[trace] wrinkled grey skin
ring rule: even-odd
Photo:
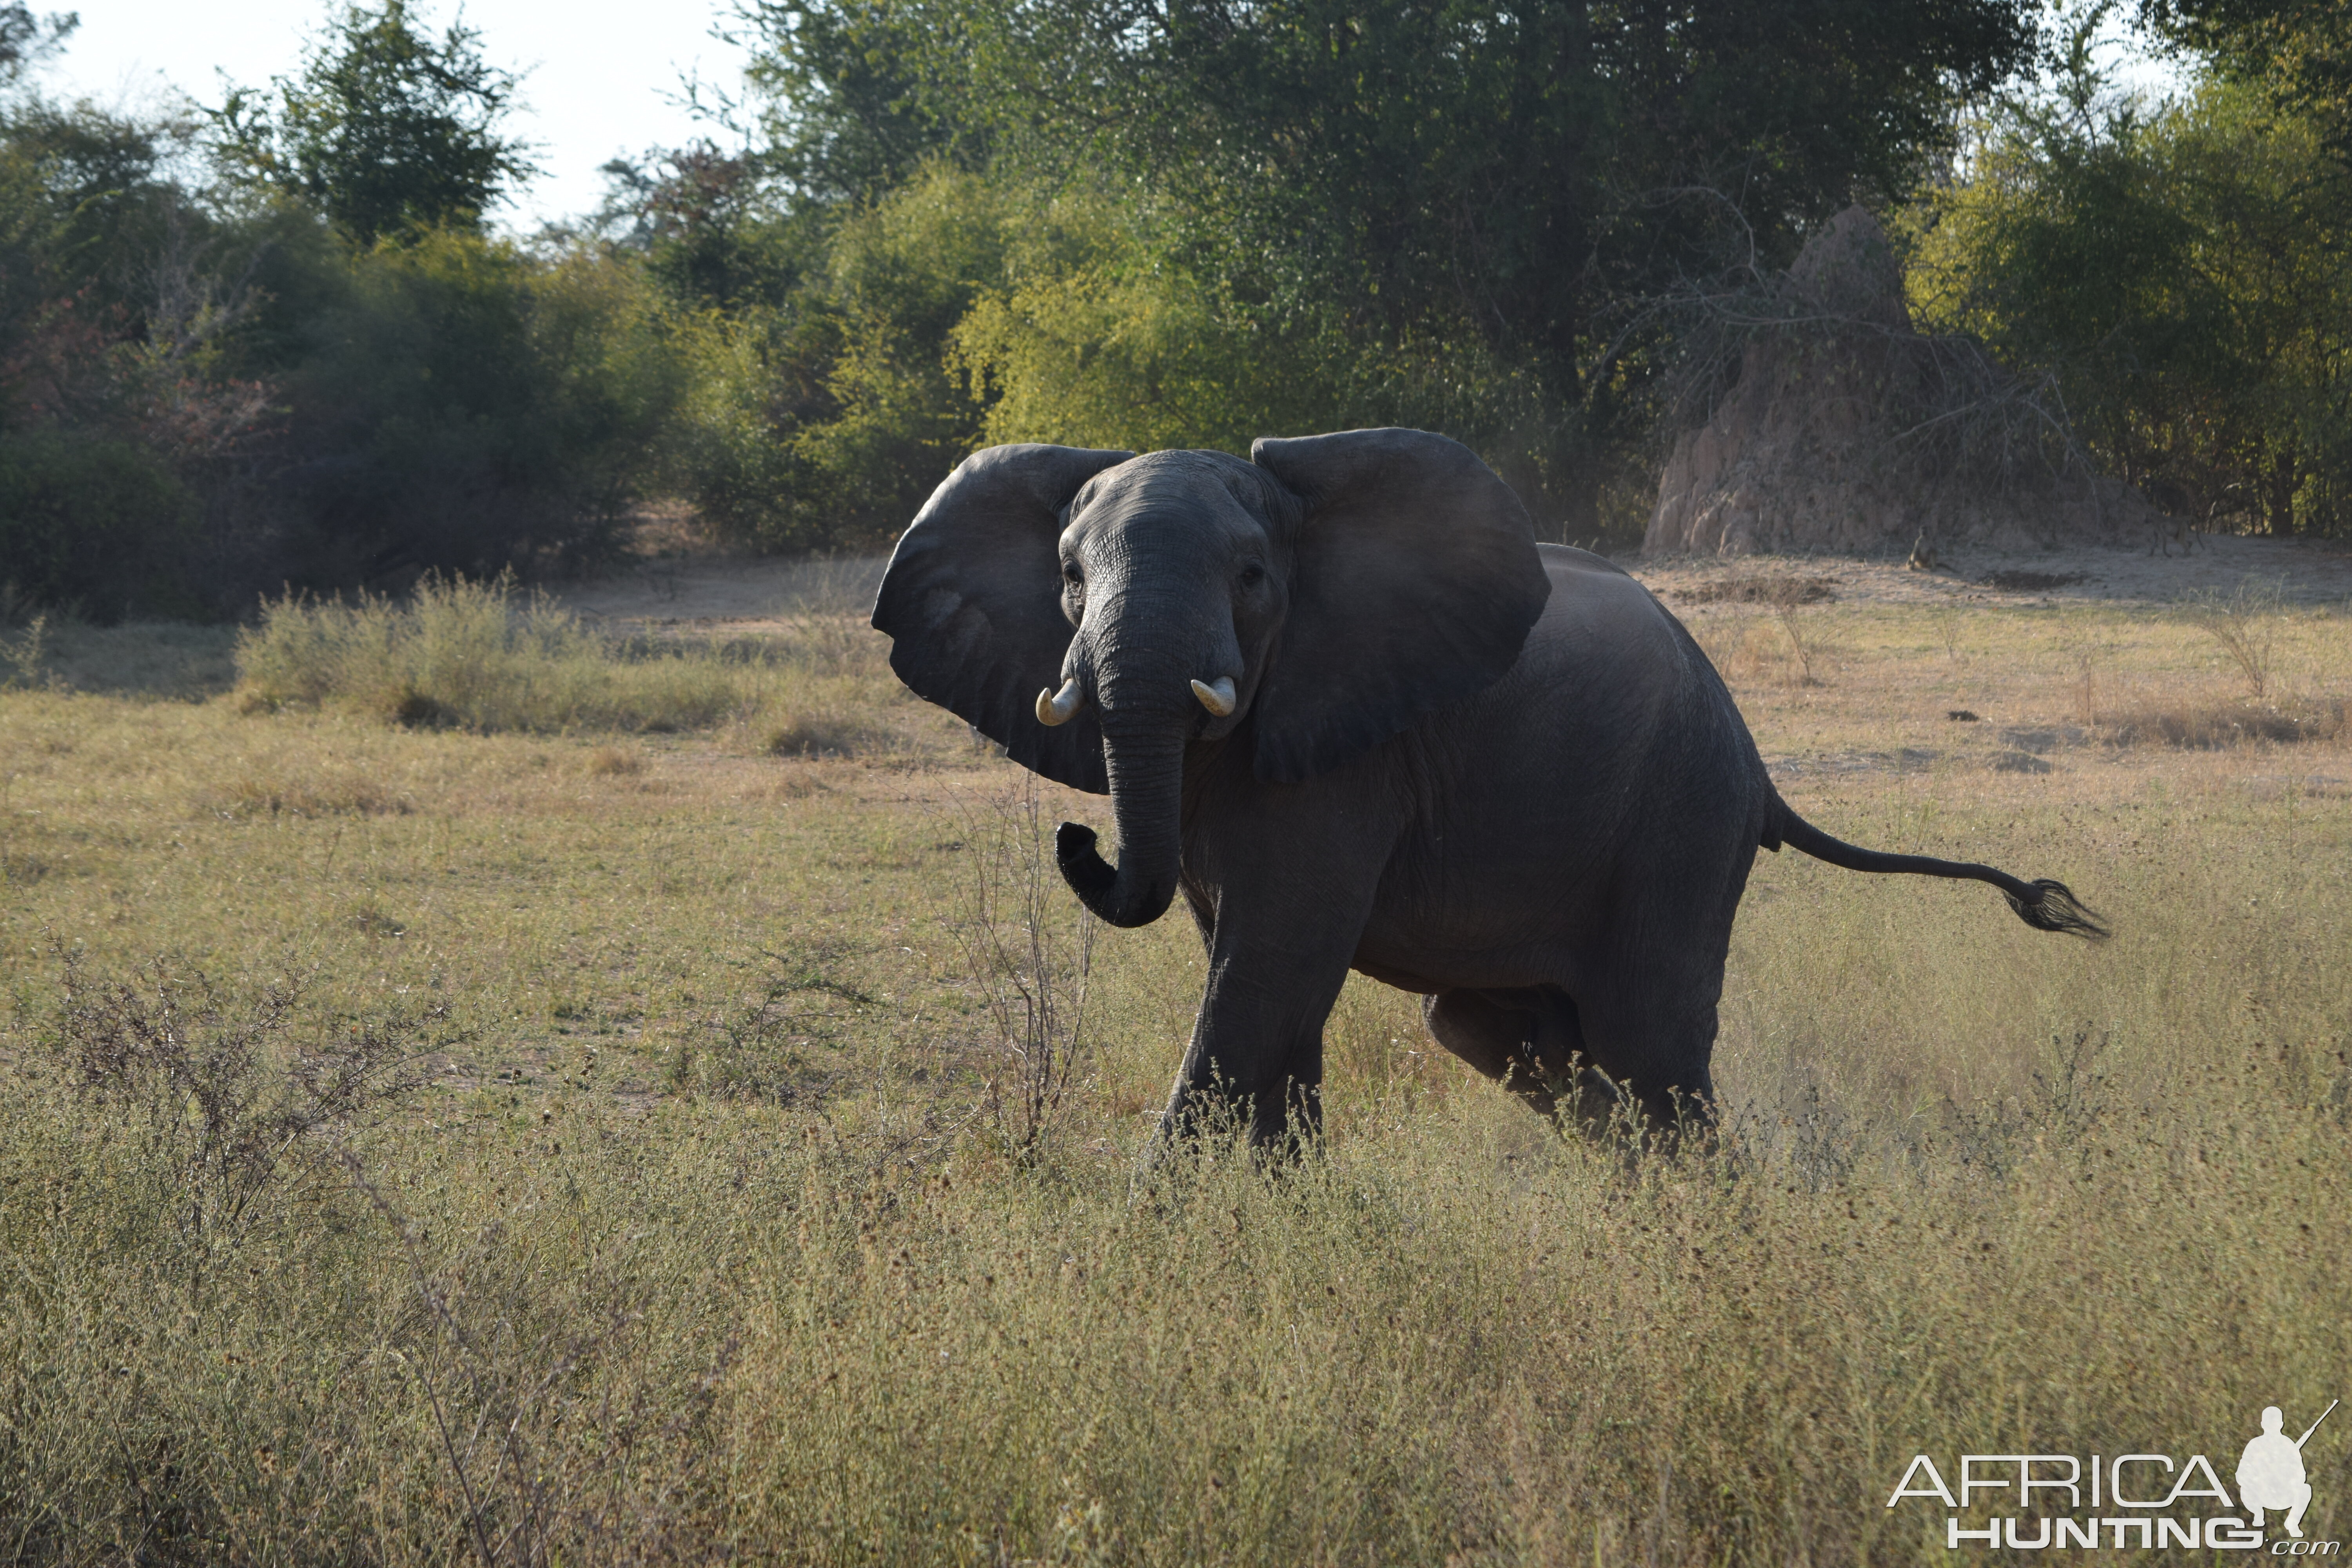
[[[1632,578],[1596,554],[1537,543],[1517,497],[1463,447],[1422,431],[1376,430],[1255,444],[1251,463],[1221,454],[1010,447],[977,453],[943,483],[899,543],[873,614],[901,678],[1050,777],[1110,796],[1120,852],[1114,871],[1086,828],[1064,823],[1057,844],[1064,876],[1092,910],[1121,927],[1155,921],[1181,891],[1207,946],[1208,980],[1162,1128],[1179,1130],[1209,1100],[1242,1110],[1261,1145],[1317,1124],[1324,1022],[1349,968],[1419,994],[1436,1041],[1542,1111],[1594,1125],[1624,1101],[1660,1126],[1711,1114],[1709,1060],[1731,925],[1756,849],[1790,840],[1844,865],[1995,879],[2031,924],[2096,933],[2094,922],[2060,923],[2072,905],[1994,870],[1854,850],[1802,824],[1779,799],[1725,685],[1679,623]],[[1049,728],[1034,716],[1036,694],[1075,678],[1086,704],[1073,721]],[[1236,710],[1213,718],[1190,684],[1234,679]]]

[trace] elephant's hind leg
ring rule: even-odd
[[[1455,989],[1430,995],[1423,1003],[1424,1022],[1433,1039],[1481,1073],[1512,1091],[1540,1114],[1558,1122],[1571,1108],[1576,1122],[1594,1133],[1605,1128],[1621,1103],[1612,1083],[1591,1068],[1573,1000],[1555,988],[1499,991]]]
[[[1480,1073],[1517,1094],[1539,1113],[1548,1117],[1557,1116],[1556,1098],[1531,1049],[1531,1016],[1524,1010],[1504,1007],[1476,990],[1449,990],[1425,997],[1423,1007],[1425,1026],[1434,1040]]]
[[[1677,1142],[1685,1131],[1703,1140],[1711,1133],[1716,1116],[1710,1059],[1717,1027],[1717,1005],[1721,986],[1721,965],[1664,966],[1619,988],[1601,987],[1585,999],[1584,1018],[1595,1061],[1626,1089],[1643,1119],[1665,1142]]]

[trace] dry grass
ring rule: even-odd
[[[2196,608],[2090,602],[1999,608],[1978,605],[1834,605],[1803,608],[1796,617],[1813,657],[1800,659],[1778,608],[1728,604],[1688,607],[1679,612],[1738,693],[1769,761],[1924,752],[1939,766],[1982,766],[2011,746],[2000,738],[2005,731],[2053,728],[2071,735],[2054,756],[2062,770],[2081,760],[2077,748],[2114,742],[2099,787],[2132,789],[2177,773],[2190,788],[2202,774],[2190,758],[2216,749],[2260,757],[2283,747],[2325,774],[2345,773],[2341,708],[2352,691],[2352,644],[2342,610],[2277,604],[2252,630],[2267,645],[2266,696],[2252,700],[2246,677]],[[1978,714],[1986,723],[1959,729],[1946,715],[1957,710]]]
[[[583,764],[585,771],[594,777],[625,777],[642,774],[647,768],[646,759],[641,752],[619,746],[603,746],[589,752]]]
[[[2282,585],[2246,580],[2228,594],[2207,594],[2189,600],[2189,618],[2217,644],[2237,668],[2253,699],[2260,700],[2267,693],[2281,616]]]
[[[784,643],[712,644],[670,637],[618,636],[503,581],[488,584],[428,580],[405,602],[317,603],[294,597],[265,605],[259,624],[238,636],[239,704],[247,712],[267,713],[289,707],[344,711],[405,728],[567,734],[614,731],[658,734],[738,725],[773,737],[798,727],[827,743],[793,748],[842,754],[856,745],[893,740],[889,724],[827,719],[833,709],[845,707],[841,679],[865,674],[866,706],[907,707],[872,678],[871,635],[835,612],[803,614]]]
[[[767,754],[784,758],[851,757],[870,745],[876,730],[861,710],[838,703],[803,703],[762,710],[745,727],[761,737],[758,748]]]
[[[1679,601],[1694,604],[1749,604],[1777,606],[1824,603],[1836,599],[1835,577],[1760,574],[1738,575],[1677,591],[1673,596]]]
[[[7,635],[8,620],[0,616],[0,690],[10,688],[31,689],[43,684],[49,641],[49,617],[45,615],[35,615],[14,636]]]
[[[2104,738],[2118,746],[2158,745],[2205,750],[2264,743],[2285,744],[2336,742],[2346,736],[2346,703],[2339,700],[2310,703],[2297,712],[2248,702],[2214,702],[2149,706],[2119,712],[2101,712],[2096,717]]]
[[[412,802],[375,780],[357,773],[341,773],[294,778],[250,774],[234,778],[208,796],[216,811],[226,817],[284,815],[299,817],[399,815],[412,810]]]
[[[1795,601],[1769,605],[1764,614],[1747,616],[1699,628],[1699,639],[1711,659],[1730,681],[1795,688],[1819,687],[1836,652],[1825,640],[1822,628]]]
[[[521,595],[505,580],[488,584],[427,579],[405,603],[362,597],[355,603],[318,603],[297,597],[265,604],[260,623],[239,636],[240,702],[250,711],[332,705],[383,722],[416,728],[560,732],[612,730],[655,732],[709,727],[745,703],[741,668],[709,650],[631,649],[541,597]]]
[[[51,689],[139,697],[201,700],[228,689],[235,682],[234,627],[135,622],[100,627],[68,618],[38,616],[13,629],[0,614],[0,689]]]
[[[739,749],[787,757],[908,756],[938,750],[955,731],[894,681],[856,599],[870,568],[864,562],[808,566],[778,636],[720,641],[674,627],[622,635],[509,584],[426,581],[409,600],[321,604],[294,597],[264,605],[261,622],[237,635],[237,709],[260,717],[289,710],[345,714],[404,729],[569,735],[624,732],[646,736],[719,731]],[[631,775],[643,768],[642,753],[607,745],[593,752],[586,768],[598,776]]]
[[[591,769],[610,738],[400,730],[326,704],[271,715],[41,690],[0,696],[0,867],[41,867],[0,900],[14,1105],[0,1147],[0,1559],[32,1562],[1627,1563],[1947,1562],[1941,1509],[1882,1506],[1912,1453],[2204,1451],[2222,1472],[2267,1402],[2305,1422],[2341,1389],[2352,1089],[2341,934],[2352,919],[2352,798],[2343,731],[2210,747],[2105,743],[2112,715],[2242,703],[2243,676],[2195,625],[2159,611],[1812,606],[1818,685],[1794,682],[1773,610],[1725,604],[1693,618],[1710,646],[1758,642],[1732,679],[1792,802],[1840,836],[2061,875],[2116,922],[2097,951],[2024,931],[1982,889],[1853,876],[1789,854],[1761,857],[1736,935],[1717,1065],[1731,1131],[1721,1159],[1627,1166],[1562,1142],[1422,1039],[1412,998],[1353,979],[1327,1030],[1328,1138],[1302,1167],[1270,1175],[1217,1148],[1139,1193],[1129,1173],[1188,1029],[1201,960],[1179,921],[1096,937],[1080,1053],[1045,1135],[1025,1151],[986,1112],[1006,1037],[967,948],[976,821],[1015,776],[945,720],[920,731],[868,693],[876,650],[847,629],[809,692],[900,727],[886,750],[785,763],[744,723],[632,742],[660,763],[620,788]],[[169,1171],[71,1068],[92,1028],[68,996],[45,932],[84,946],[84,991],[173,951],[212,975],[225,1027],[257,1016],[283,975],[310,976],[240,1090],[253,1120],[298,1087],[303,1050],[442,1005],[468,1035],[425,1037],[407,1100],[318,1130],[196,1253]],[[2293,714],[2340,710],[2352,626],[2305,611],[2276,623],[2268,700]],[[219,811],[241,780],[370,779],[407,812]],[[2310,1445],[2314,1539],[2343,1534],[2352,1450],[2329,1426]],[[2098,723],[2079,721],[2082,647],[2093,647]],[[1045,811],[1102,821],[1101,803],[1045,791]],[[2052,772],[1990,772],[2012,750]]]

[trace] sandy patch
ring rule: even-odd
[[[665,635],[761,636],[783,631],[792,620],[813,615],[866,615],[887,558],[882,557],[797,561],[711,552],[660,557],[608,575],[555,587],[551,596],[585,617]]]
[[[2206,592],[2232,590],[2247,581],[2280,584],[2284,599],[2299,604],[2331,604],[2352,600],[2352,549],[2337,543],[2222,536],[2203,539],[2185,554],[2177,543],[2168,557],[2139,547],[2087,546],[2023,552],[1958,549],[1935,571],[1909,571],[1901,561],[1829,556],[1685,557],[1621,562],[1672,607],[1727,600],[1741,583],[1769,577],[1822,583],[1838,602],[2003,605],[2092,601],[2167,603]]]

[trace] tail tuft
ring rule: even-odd
[[[2105,940],[2112,934],[2100,917],[2082,904],[2063,883],[2042,878],[2032,883],[2030,898],[2004,890],[2004,897],[2021,920],[2034,930],[2079,936],[2095,941]]]
[[[1868,873],[1914,874],[1987,882],[2000,890],[2019,917],[2033,929],[2103,941],[2111,934],[2100,917],[2082,904],[2063,883],[2045,879],[2028,883],[1993,867],[1924,856],[1894,854],[1872,850],[1836,839],[1800,817],[1775,795],[1762,841],[1769,848],[1775,838],[1809,856],[1845,868]]]

